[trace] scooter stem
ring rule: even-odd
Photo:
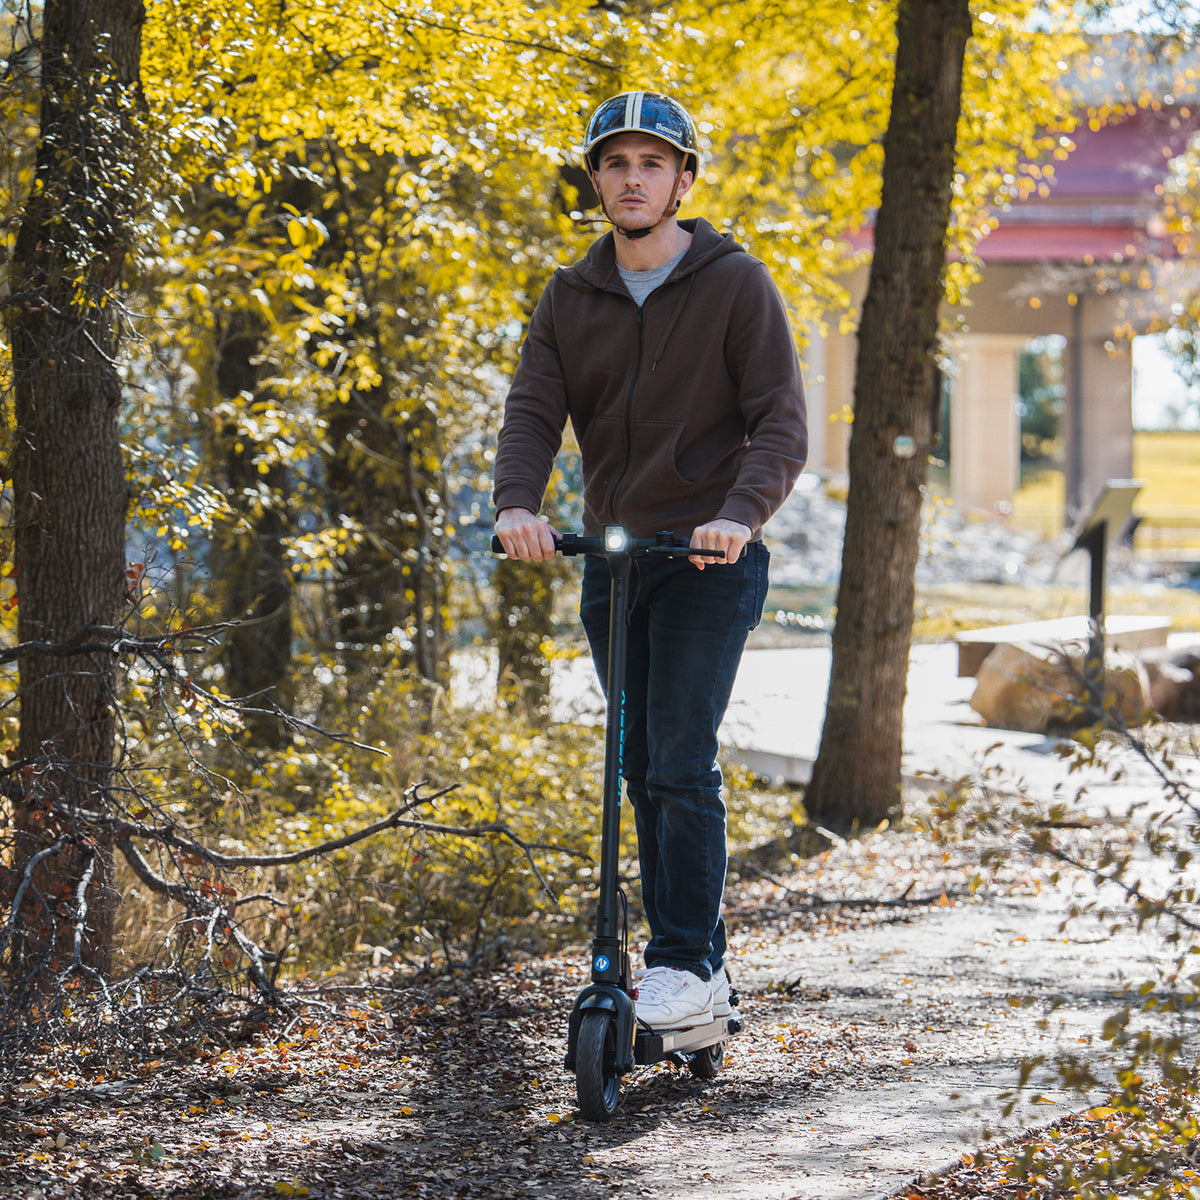
[[[611,574],[607,680],[607,706],[605,745],[605,760],[600,855],[600,878],[592,961],[592,981],[626,985],[631,981],[622,979],[625,949],[623,915],[620,909],[618,883],[620,848],[621,774],[625,705],[625,670],[628,629],[627,622],[629,584],[632,562],[630,555],[622,553],[609,556],[608,561]]]

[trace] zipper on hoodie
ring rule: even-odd
[[[627,472],[632,453],[632,424],[633,400],[639,379],[643,356],[643,308],[635,303],[635,321],[637,329],[637,351],[634,368],[626,394],[623,416],[623,421],[625,440],[625,453],[622,467],[609,489],[606,504],[609,522],[616,522],[616,500],[621,485]]]

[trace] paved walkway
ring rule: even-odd
[[[1073,798],[1085,786],[1087,811],[1127,812],[1133,803],[1155,798],[1162,791],[1155,773],[1132,754],[1123,755],[1124,776],[1114,783],[1107,770],[1074,771],[1059,755],[1060,738],[985,727],[969,703],[977,682],[973,677],[958,677],[958,650],[952,642],[912,646],[903,727],[902,771],[907,782],[917,784],[978,774],[985,765],[1034,796]],[[745,652],[721,735],[723,744],[748,766],[770,778],[800,784],[808,781],[819,747],[828,687],[831,650],[819,646],[749,649]],[[555,669],[552,708],[558,720],[604,720],[603,702],[589,657],[583,655],[560,662]],[[495,666],[486,656],[474,652],[457,658],[454,691],[460,702],[490,703],[493,695]],[[1172,634],[1171,644],[1195,645],[1200,634]]]
[[[792,783],[807,783],[819,746],[830,671],[830,648],[817,646],[805,648],[746,650],[722,733],[724,742],[739,753],[750,767]],[[977,727],[978,717],[968,706],[975,680],[957,678],[957,649],[952,644],[914,645],[911,656],[908,694],[904,716],[903,769],[909,775],[932,770],[961,775],[971,758],[996,739]]]
[[[1126,811],[1133,802],[1153,798],[1161,789],[1151,769],[1131,755],[1124,756],[1125,776],[1115,784],[1105,771],[1072,771],[1058,753],[1061,738],[985,727],[969,703],[977,683],[973,677],[958,677],[958,650],[952,642],[912,646],[903,727],[902,771],[908,782],[961,778],[987,767],[999,768],[1007,778],[1038,797],[1074,796],[1082,785],[1088,788],[1088,811]],[[827,695],[831,652],[828,646],[750,649],[745,652],[722,732],[722,743],[748,766],[770,778],[801,784],[808,781],[819,747]],[[554,704],[557,717],[603,720],[603,705],[590,660],[584,656],[564,662],[555,670]],[[1171,643],[1196,644],[1200,634],[1173,635]]]
[[[1087,786],[1087,810],[1125,811],[1135,802],[1160,795],[1160,782],[1148,765],[1129,754],[1123,756],[1124,776],[1114,783],[1106,770],[1072,771],[1058,753],[1062,738],[989,728],[969,705],[976,679],[957,675],[957,647],[950,643],[913,645],[903,723],[902,770],[907,781],[960,778],[987,766],[1000,768],[1006,777],[1036,797],[1074,797],[1081,786]],[[807,782],[818,750],[828,688],[830,653],[828,646],[746,651],[722,734],[723,740],[747,765],[765,775],[795,783]],[[1197,634],[1177,635],[1179,642],[1196,643]]]
[[[901,1068],[884,1081],[833,1081],[781,1109],[776,1183],[760,1196],[802,1200],[867,1200],[892,1193],[918,1174],[950,1165],[979,1142],[1017,1078],[1022,1059],[1064,1048],[1080,1053],[1099,1046],[1104,1018],[1120,1006],[1125,983],[1150,978],[1168,952],[1156,930],[1112,932],[1096,919],[1073,922],[1068,939],[1060,927],[1074,900],[1091,896],[1086,884],[1051,886],[1044,880],[1027,894],[917,912],[909,921],[755,947],[738,958],[737,969],[748,990],[759,993],[798,978],[828,990],[830,1000],[797,1016],[816,1041],[851,1028],[868,1043],[895,1049],[898,1029],[909,1030]],[[1150,767],[1133,754],[1119,752],[1124,775],[1115,781],[1110,770],[1072,770],[1058,752],[1059,738],[986,728],[969,704],[976,680],[957,676],[957,648],[950,644],[913,647],[903,730],[903,771],[908,781],[976,775],[987,762],[1009,786],[1041,799],[1064,798],[1078,811],[1128,813],[1137,803],[1161,801],[1162,785]],[[830,663],[828,647],[747,651],[723,734],[728,746],[755,769],[796,782],[808,779],[819,745]],[[1046,1087],[1043,1102],[1023,1111],[1026,1127],[1087,1106],[1079,1096]],[[1013,1007],[1016,997],[1039,997],[1031,1006]],[[743,1196],[734,1186],[719,1193],[726,1200]],[[1200,782],[1194,758],[1190,778]]]

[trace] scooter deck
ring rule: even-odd
[[[742,1026],[741,1018],[733,1014],[721,1016],[709,1023],[689,1028],[660,1030],[639,1025],[634,1042],[634,1061],[639,1065],[651,1065],[671,1055],[693,1053],[701,1049],[723,1043],[740,1030]]]

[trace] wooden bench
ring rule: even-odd
[[[1081,615],[963,631],[954,636],[958,651],[958,677],[974,677],[991,651],[999,644],[1020,643],[1039,646],[1086,647],[1089,636],[1089,618]],[[1132,652],[1156,646],[1166,645],[1171,624],[1170,618],[1134,615],[1108,615],[1105,620],[1105,644],[1107,648],[1123,649]]]

